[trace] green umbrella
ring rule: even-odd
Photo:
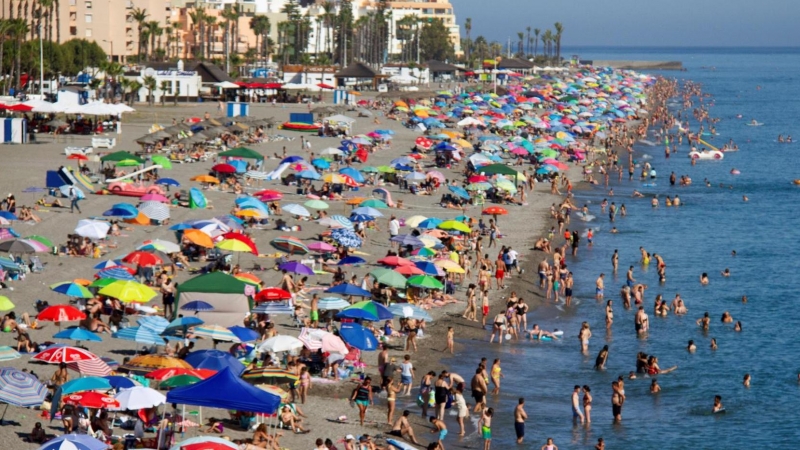
[[[305,204],[303,205],[309,208],[320,210],[328,209],[329,205],[325,202],[321,200],[310,200],[304,203]]]
[[[408,279],[408,285],[416,287],[426,288],[431,289],[443,289],[444,287],[442,283],[435,278],[431,276],[427,275],[417,275]]]
[[[370,207],[378,209],[387,209],[388,205],[384,202],[378,199],[368,199],[358,205],[361,207]]]
[[[201,378],[192,375],[188,375],[184,374],[171,377],[165,380],[159,384],[159,387],[173,388],[186,386],[194,384],[202,380]]]
[[[379,284],[384,284],[391,287],[398,288],[405,288],[407,283],[406,278],[401,274],[393,269],[385,268],[378,268],[370,272],[370,273],[376,280]]]
[[[101,288],[105,287],[114,282],[118,280],[111,278],[101,278],[96,280],[89,285],[89,287],[97,287]]]
[[[382,166],[377,167],[378,172],[383,173],[395,173],[396,171],[395,169],[389,166],[384,165]]]
[[[172,168],[172,166],[171,162],[167,157],[160,155],[155,155],[151,157],[151,161],[155,164],[161,165],[163,169],[167,169],[168,170]]]
[[[361,168],[360,167],[360,171],[366,173],[378,173],[379,171],[378,169],[372,166],[365,166]]]
[[[48,247],[54,247],[54,244],[48,239],[42,236],[36,235],[32,235],[27,237],[24,239],[33,240],[39,242]]]
[[[119,167],[131,167],[140,165],[141,163],[133,159],[128,159],[120,161],[115,164]]]

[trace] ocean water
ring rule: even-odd
[[[681,60],[688,72],[663,72],[665,76],[695,81],[714,97],[710,115],[721,119],[711,143],[719,146],[733,138],[741,151],[726,154],[723,161],[702,161],[691,167],[685,140],[678,154],[665,159],[662,147],[636,146],[636,160],[649,160],[660,175],[654,187],[644,187],[640,180],[619,182],[612,176],[613,198],[602,188],[578,192],[577,203],[587,203],[597,219],[587,225],[596,228],[594,248],[587,248],[584,238],[577,258],[567,257],[576,278],[575,303],[568,309],[547,305],[529,315],[528,323],[565,330],[564,341],[491,346],[482,342],[468,342],[472,356],[452,361],[453,369],[470,379],[480,357],[501,358],[504,376],[501,395],[491,397],[489,405],[496,409],[493,448],[515,448],[512,413],[518,397],[525,397],[529,416],[525,448],[539,448],[549,436],[562,449],[592,447],[602,436],[610,449],[741,448],[747,446],[793,448],[797,446],[796,406],[800,400],[798,348],[800,311],[795,305],[800,287],[797,257],[800,234],[795,210],[800,188],[791,182],[800,177],[800,144],[778,144],[776,136],[790,134],[800,141],[800,49],[707,49],[569,48],[563,54],[579,54],[583,59]],[[625,381],[626,401],[621,425],[612,423],[611,381],[635,369],[635,355],[640,351],[658,356],[662,368],[678,365],[678,371],[657,377],[663,393],[649,394],[650,378]],[[652,328],[646,340],[635,337],[634,310],[624,311],[619,293],[628,265],[635,265],[634,277],[648,286],[644,303]],[[575,384],[591,386],[594,399],[591,426],[572,426],[570,396]],[[594,300],[594,281],[600,272],[606,272],[606,299],[614,299],[615,321],[611,334],[605,332],[603,306]],[[670,303],[679,292],[690,311],[686,316],[653,317],[653,299],[659,293]],[[649,269],[639,266],[639,246],[663,256],[667,264],[667,283],[659,285],[654,263]],[[627,207],[628,217],[617,216],[618,235],[611,234],[608,216],[599,212],[603,197]],[[581,355],[576,333],[585,319],[593,329],[589,355]],[[595,355],[606,343],[611,348],[606,371],[593,371]],[[690,187],[669,186],[669,173],[690,175],[694,182]],[[740,334],[719,320],[725,310],[744,325]],[[708,310],[712,320],[710,331],[705,334],[694,322]],[[726,414],[711,414],[714,395],[722,395]],[[665,208],[663,198],[680,194],[684,207]],[[620,272],[612,277],[611,256],[615,248],[620,252]],[[463,439],[459,445],[480,446],[481,439],[474,434]],[[743,374],[751,373],[753,386],[746,390],[742,385]],[[663,202],[658,209],[650,207],[650,197],[656,193]],[[685,347],[691,338],[698,345],[697,353],[689,354]],[[699,284],[700,273],[709,272],[709,286]],[[647,194],[645,199],[631,198],[633,188]],[[765,124],[759,128],[746,125],[752,118]],[[733,276],[724,279],[719,272],[729,267]],[[720,349],[711,351],[710,338],[716,338]],[[737,177],[729,173],[734,166],[742,172]]]

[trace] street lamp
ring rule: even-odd
[[[109,40],[102,40],[102,42],[105,42],[110,44],[110,50],[109,61],[112,62],[113,62],[113,41]]]

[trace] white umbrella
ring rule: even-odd
[[[159,406],[166,402],[166,396],[151,388],[140,386],[130,388],[121,390],[114,398],[119,402],[121,406],[115,410],[137,410]]]
[[[111,225],[107,222],[85,219],[79,221],[74,231],[79,236],[95,240],[104,239],[107,235]]]
[[[155,239],[144,241],[137,249],[137,250],[141,249],[145,247],[151,246],[156,249],[168,254],[171,253],[176,253],[181,251],[180,247],[178,244],[168,241],[160,239]]]
[[[329,147],[330,148],[323,149],[320,153],[320,155],[336,155],[340,156],[344,155],[344,151],[341,151],[343,150],[337,148]]]
[[[461,127],[474,126],[482,125],[482,123],[478,120],[471,117],[468,117],[458,122],[457,125]]]
[[[33,108],[32,112],[49,113],[54,113],[62,111],[54,105],[56,104],[41,100],[31,100],[22,103]]]
[[[139,212],[151,219],[161,221],[168,219],[170,216],[170,210],[169,206],[163,203],[156,201],[145,201],[140,204],[138,208]]]
[[[300,340],[294,337],[286,335],[278,335],[264,341],[261,345],[258,346],[257,350],[261,352],[271,352],[275,353],[282,352],[286,352],[301,348],[305,345]]]
[[[222,81],[224,82],[215,83],[214,86],[217,87],[224,89],[232,89],[239,88],[240,86],[234,83],[227,81]]]
[[[304,206],[296,204],[289,204],[282,207],[282,210],[289,213],[293,215],[307,217],[311,215],[310,213]]]

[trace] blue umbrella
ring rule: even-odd
[[[451,145],[443,142],[434,147],[434,150],[439,151],[449,151],[453,152],[454,151],[458,151],[458,149]]]
[[[351,212],[354,214],[362,214],[370,216],[374,218],[383,217],[383,214],[378,210],[372,207],[364,206],[356,208]]]
[[[299,178],[315,180],[319,180],[321,178],[320,174],[314,171],[310,170],[305,170],[296,174],[296,177]]]
[[[283,271],[283,270],[300,275],[314,275],[314,271],[306,265],[299,262],[294,261],[290,261],[279,265],[278,269]]]
[[[392,130],[379,129],[374,131],[376,132],[374,133],[383,134],[393,135],[396,133]]]
[[[138,213],[136,212],[132,212],[126,209],[118,208],[112,208],[103,212],[103,217],[120,217],[124,219],[128,219],[137,217]]]
[[[292,163],[300,161],[303,161],[303,158],[299,156],[295,155],[291,156],[289,156],[285,158],[280,162],[281,164],[288,163]]]
[[[0,402],[12,405],[26,408],[41,405],[44,400],[47,393],[47,388],[35,377],[28,373],[12,368],[2,368],[0,371]]]
[[[182,310],[200,312],[209,311],[213,311],[214,307],[210,304],[206,302],[200,300],[190,301],[179,308]]]
[[[86,377],[69,381],[61,386],[61,394],[66,395],[77,392],[96,390],[110,390],[112,387],[108,380],[102,377]]]
[[[178,181],[171,178],[159,178],[155,183],[157,184],[169,186],[175,186],[179,188],[180,184]]]
[[[338,265],[358,265],[366,263],[366,260],[362,258],[355,256],[349,256],[340,260],[337,264]]]
[[[471,198],[469,194],[463,187],[450,185],[449,184],[448,188],[451,192],[460,197],[463,199],[468,200]]]
[[[168,229],[175,231],[179,231],[193,228],[192,224],[184,222],[183,223],[179,223],[172,226]]]
[[[440,224],[444,221],[443,220],[436,218],[429,218],[425,220],[421,222],[420,222],[417,228],[426,229],[433,229],[437,228],[439,224]]]
[[[138,324],[142,327],[150,330],[158,334],[164,332],[170,322],[166,319],[160,316],[146,316],[138,320]]]
[[[131,327],[125,328],[113,334],[112,337],[123,340],[133,341],[138,343],[154,345],[165,345],[166,343],[162,337],[152,330],[141,326]]]
[[[243,160],[230,160],[226,163],[232,166],[236,169],[236,173],[243,173],[246,171],[247,167],[247,162]]]
[[[18,220],[17,216],[14,214],[7,211],[0,211],[0,217],[1,217],[8,220]]]
[[[340,174],[349,176],[358,183],[362,183],[366,181],[364,177],[359,171],[354,168],[350,167],[346,167],[339,170]]]
[[[228,327],[228,329],[238,337],[241,342],[250,342],[258,340],[260,336],[260,333],[253,329],[237,325],[237,326]]]
[[[97,270],[102,270],[107,269],[118,266],[121,266],[122,264],[120,260],[109,260],[98,263],[93,268]]]
[[[316,158],[311,161],[311,163],[315,168],[323,170],[330,168],[330,164],[327,160],[320,158]]]
[[[367,222],[375,220],[375,218],[374,217],[362,214],[351,214],[350,218],[348,219],[352,222]]]
[[[121,376],[105,376],[104,379],[108,380],[108,381],[112,388],[118,391],[121,389],[126,389],[138,386],[139,384],[132,379],[127,377]]]
[[[183,328],[184,329],[194,326],[203,325],[204,321],[196,317],[191,316],[187,317],[180,317],[170,322],[165,331]]]
[[[434,319],[424,310],[414,305],[406,303],[395,303],[389,307],[389,309],[395,317],[407,318],[421,320],[430,322]]]
[[[99,271],[96,275],[100,278],[110,278],[118,280],[129,281],[135,281],[135,278],[125,269],[121,267],[114,267]]]
[[[400,165],[407,165],[414,162],[413,158],[407,157],[409,156],[405,156],[403,157],[397,158],[389,162],[391,166]]]
[[[341,215],[334,215],[330,217],[330,219],[338,223],[343,227],[352,230],[354,227],[352,221],[348,219],[348,218]]]
[[[444,275],[442,270],[437,266],[433,263],[428,261],[416,261],[415,263],[416,267],[423,271],[425,274],[435,276],[440,276]]]
[[[338,285],[331,287],[324,291],[326,293],[331,293],[349,296],[372,297],[371,293],[357,286],[347,283],[343,283]]]
[[[245,370],[245,366],[232,355],[230,353],[218,350],[200,350],[189,353],[184,360],[196,369],[208,369],[218,371],[222,371],[225,367],[230,368],[231,372],[238,377]]]
[[[342,339],[351,346],[366,351],[374,351],[378,349],[378,341],[371,331],[356,323],[343,323],[340,328],[339,333]]]
[[[59,450],[62,446],[64,441],[67,441],[78,450],[104,450],[108,448],[107,444],[89,435],[83,434],[67,434],[55,438],[47,442],[36,450]]]
[[[391,238],[390,241],[399,243],[400,245],[405,246],[409,245],[413,247],[424,247],[425,245],[419,238],[410,234],[401,234],[403,235],[398,235]]]
[[[354,248],[360,248],[362,244],[361,238],[353,231],[349,229],[345,228],[337,228],[331,231],[331,238],[338,243],[343,246]]]
[[[391,166],[398,171],[406,171],[410,172],[414,170],[414,168],[410,166],[402,164],[396,164]]]
[[[103,340],[94,333],[83,328],[77,327],[71,327],[58,332],[52,337],[59,339],[65,339],[77,341],[91,341],[100,342]]]

